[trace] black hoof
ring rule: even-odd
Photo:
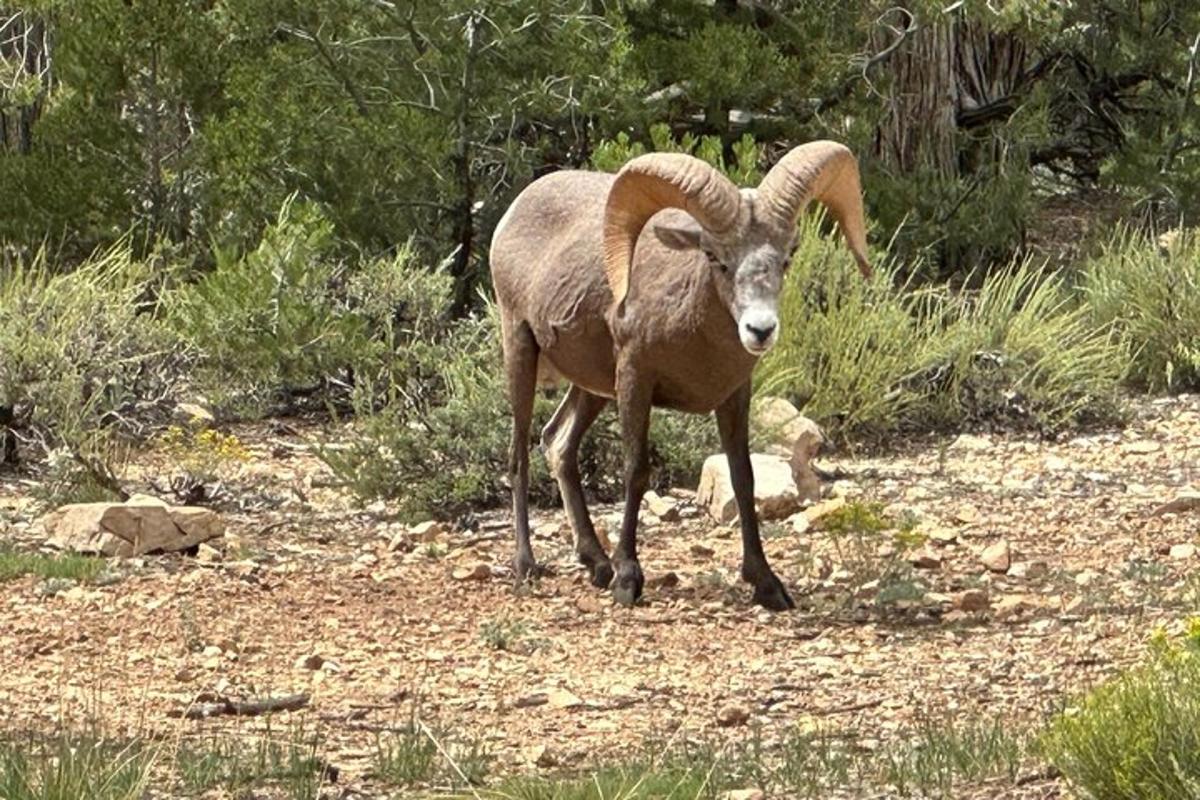
[[[642,595],[644,584],[644,577],[639,564],[635,561],[624,561],[617,565],[614,578],[611,585],[613,597],[616,602],[623,606],[629,607],[634,605]]]
[[[793,610],[796,606],[780,580],[772,575],[770,579],[758,584],[755,588],[753,599],[756,604],[773,611],[779,612]]]
[[[614,573],[613,567],[609,561],[605,561],[588,565],[591,583],[598,588],[608,588],[613,581]]]
[[[520,585],[524,583],[528,580],[535,580],[540,577],[544,573],[542,569],[531,556],[516,555],[512,564],[516,584]]]

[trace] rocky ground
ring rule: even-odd
[[[1185,397],[1144,404],[1127,430],[1093,433],[1053,442],[994,436],[930,438],[883,457],[827,457],[818,463],[840,477],[823,487],[827,498],[890,521],[882,532],[780,522],[767,526],[766,551],[801,608],[779,616],[754,607],[737,576],[740,543],[734,527],[714,524],[686,491],[672,493],[660,507],[642,536],[642,563],[649,581],[643,605],[617,607],[571,562],[568,526],[557,508],[537,513],[535,552],[554,571],[532,588],[515,592],[507,565],[512,549],[506,514],[480,516],[471,531],[435,525],[415,530],[391,520],[387,506],[360,507],[335,487],[305,444],[321,431],[277,426],[235,429],[251,451],[222,509],[228,533],[198,555],[158,555],[114,561],[108,581],[56,591],[31,576],[0,584],[0,720],[6,730],[56,730],[66,720],[100,716],[110,728],[170,738],[298,724],[322,734],[324,758],[339,770],[339,784],[369,791],[377,737],[413,718],[487,742],[500,772],[571,768],[621,757],[646,742],[745,738],[754,730],[768,745],[799,725],[853,733],[864,748],[895,739],[925,721],[989,719],[1035,724],[1072,694],[1138,659],[1155,624],[1177,624],[1198,603],[1197,514],[1186,500],[1197,479],[1192,443],[1200,440],[1200,399]],[[201,693],[257,698],[310,692],[307,709],[244,719],[179,717]],[[0,483],[0,541],[35,549],[44,543],[27,484],[11,476]],[[1036,774],[986,796],[1055,797],[1066,791],[1052,777]],[[171,472],[159,453],[137,458],[133,483]],[[612,530],[616,509],[600,506],[593,514]]]

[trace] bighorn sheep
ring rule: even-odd
[[[776,611],[795,607],[784,586],[771,569],[762,548],[755,509],[748,437],[752,369],[778,338],[777,308],[784,272],[794,250],[797,218],[810,200],[819,200],[832,212],[865,278],[869,277],[858,166],[853,154],[841,144],[821,140],[794,148],[773,167],[756,189],[740,189],[709,164],[684,154],[648,154],[633,159],[615,175],[580,171],[559,171],[540,178],[523,190],[501,219],[491,242],[491,270],[499,309],[504,359],[513,418],[510,461],[516,546],[514,566],[519,582],[536,571],[528,524],[528,439],[538,376],[564,377],[572,386],[542,433],[542,446],[557,479],[575,539],[576,554],[597,587],[610,586],[616,601],[629,606],[641,596],[644,580],[635,549],[639,507],[648,483],[648,430],[651,406],[715,415],[739,511],[743,545],[742,578],[754,586],[754,601]],[[620,536],[611,559],[597,539],[585,505],[576,455],[581,439],[610,399],[617,400],[625,455],[625,506]]]

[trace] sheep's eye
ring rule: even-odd
[[[722,262],[718,258],[712,251],[704,250],[704,253],[710,265],[718,267],[722,273],[726,273],[728,271],[728,267]]]

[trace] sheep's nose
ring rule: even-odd
[[[776,325],[772,323],[759,327],[748,323],[744,326],[756,339],[761,344],[766,342],[775,330]]]

